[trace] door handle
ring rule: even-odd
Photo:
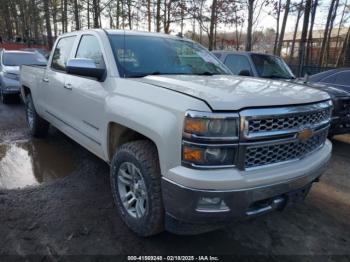
[[[42,81],[46,83],[50,82],[49,81],[49,79],[47,78],[43,78]]]
[[[72,85],[70,83],[66,83],[65,85],[64,83],[64,88],[70,90],[72,90]]]

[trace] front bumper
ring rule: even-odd
[[[219,225],[270,212],[277,209],[282,209],[287,203],[301,200],[305,198],[313,182],[317,181],[328,165],[329,157],[319,162],[313,169],[305,172],[302,176],[272,184],[241,189],[229,190],[204,190],[186,187],[172,181],[163,177],[162,182],[163,201],[167,215],[173,221],[185,224],[200,225]],[[205,209],[201,208],[199,203],[202,198],[211,199],[220,199],[224,204],[224,208],[210,209]],[[176,231],[173,227],[170,231]]]
[[[350,133],[350,112],[349,114],[340,116],[336,116],[332,118],[331,126],[329,132],[329,136],[344,134]]]
[[[1,82],[1,87],[0,87],[3,94],[19,94],[21,89],[20,83],[19,80],[3,78]]]

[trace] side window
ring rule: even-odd
[[[51,66],[51,68],[61,71],[65,71],[66,65],[73,47],[74,42],[76,37],[72,36],[73,37],[69,37],[61,38],[56,46],[55,50],[54,51]]]
[[[240,55],[236,55],[230,54],[229,56],[228,54],[225,60],[225,65],[231,70],[233,74],[237,75],[243,70],[249,70],[247,71],[251,72],[251,67],[248,58],[244,56]]]
[[[106,66],[105,65],[102,52],[100,46],[96,37],[92,35],[83,35],[80,41],[78,49],[76,54],[76,58],[84,58],[93,60],[98,68],[103,68]]]
[[[336,76],[336,81],[335,83],[339,85],[350,85],[350,71],[345,71],[338,73]]]

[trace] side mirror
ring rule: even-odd
[[[100,81],[103,81],[106,75],[106,69],[104,68],[97,68],[95,62],[91,59],[79,58],[76,58],[68,60],[66,67],[66,72],[69,74],[82,76],[91,77],[95,78]]]
[[[251,76],[251,74],[249,70],[241,70],[238,75],[241,76]]]

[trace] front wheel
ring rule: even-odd
[[[113,158],[111,168],[111,183],[112,191],[116,206],[119,214],[126,225],[139,235],[144,237],[158,234],[164,230],[164,211],[161,193],[161,177],[157,150],[152,142],[145,140],[141,140],[123,144]]]
[[[41,138],[46,136],[49,130],[49,123],[45,120],[39,116],[35,109],[34,104],[32,98],[30,94],[28,94],[25,100],[26,110],[26,118],[27,122],[30,132],[33,137]]]

